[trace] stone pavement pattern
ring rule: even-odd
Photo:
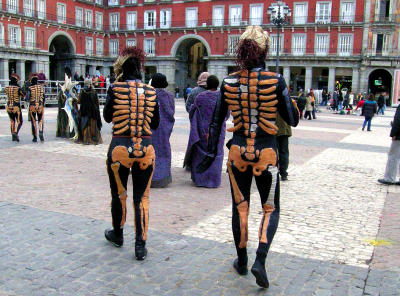
[[[373,119],[373,133],[360,132],[362,118],[355,116],[340,116],[325,112],[319,115],[316,121],[302,121],[291,139],[291,160],[289,181],[281,184],[281,220],[267,263],[271,287],[266,291],[257,288],[252,275],[240,277],[235,274],[231,266],[235,254],[230,226],[231,205],[228,179],[225,172],[222,177],[222,186],[214,190],[192,187],[190,175],[181,168],[188,137],[188,121],[182,102],[178,100],[174,130],[171,140],[173,144],[173,182],[169,188],[151,190],[149,248],[149,256],[144,263],[133,260],[133,229],[128,226],[123,249],[115,249],[103,239],[103,230],[110,225],[108,178],[105,171],[104,161],[110,137],[110,126],[105,124],[103,131],[104,145],[85,146],[54,138],[56,109],[46,108],[45,144],[30,144],[29,123],[26,119],[21,132],[21,144],[12,143],[8,134],[8,121],[4,110],[0,110],[0,181],[2,190],[0,196],[0,224],[3,230],[0,240],[0,295],[269,295],[400,295],[400,235],[398,230],[400,209],[398,188],[377,185],[376,179],[383,173],[390,141],[388,134],[392,112]],[[250,264],[254,259],[261,211],[258,194],[252,194],[250,221]],[[390,244],[374,246],[370,243],[376,239]],[[132,225],[132,210],[128,208],[128,224]]]

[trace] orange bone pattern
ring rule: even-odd
[[[10,107],[14,106],[14,103],[20,103],[20,98],[21,94],[19,92],[19,87],[17,86],[8,86],[5,88],[5,92],[6,94],[8,99],[7,106],[11,106]]]
[[[234,126],[227,131],[232,132],[236,132],[243,128],[245,136],[255,138],[255,130],[254,125],[268,134],[272,135],[276,135],[278,129],[274,123],[276,119],[277,106],[278,102],[276,92],[278,80],[276,73],[261,71],[249,72],[245,70],[231,74],[225,81],[225,90],[224,94],[232,114]]]
[[[156,92],[153,88],[140,82],[118,82],[114,83],[113,91],[116,98],[114,100],[113,127],[114,135],[118,135],[125,134],[128,130],[132,137],[150,136],[152,134],[150,126],[156,104]]]

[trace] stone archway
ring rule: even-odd
[[[392,85],[393,79],[392,74],[388,71],[384,69],[377,69],[370,72],[368,80],[368,89],[370,92],[374,94],[382,92],[387,92],[391,98],[392,89]]]
[[[171,49],[171,56],[175,57],[176,61],[175,69],[175,83],[182,91],[187,85],[196,86],[197,78],[201,72],[207,71],[208,62],[208,58],[211,53],[211,49],[208,43],[203,37],[196,35],[186,35],[179,38],[175,43]]]
[[[73,72],[74,68],[74,61],[73,59],[75,55],[76,49],[74,42],[70,35],[64,32],[55,32],[49,39],[49,52],[54,53],[50,58],[50,80],[64,80],[64,68],[69,67]]]

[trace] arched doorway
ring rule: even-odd
[[[372,71],[369,76],[368,84],[368,88],[371,93],[375,94],[383,92],[387,92],[388,94],[391,99],[392,81],[392,75],[386,70],[382,69],[378,69],[373,71]]]
[[[75,51],[73,42],[68,35],[60,34],[50,38],[49,45],[49,51],[54,54],[50,58],[50,80],[64,80],[64,68],[69,67],[73,72],[74,68],[73,59]]]
[[[209,52],[209,46],[200,39],[195,37],[186,37],[185,39],[177,41],[172,50],[172,54],[176,59],[175,83],[182,90],[188,85],[192,86],[192,87],[197,85],[197,78],[201,72],[207,71],[207,64]]]

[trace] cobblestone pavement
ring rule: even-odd
[[[177,101],[176,121],[171,141],[173,145],[173,183],[167,189],[152,189],[150,209],[149,257],[142,263],[133,259],[132,211],[128,208],[128,224],[124,247],[120,249],[113,248],[104,240],[103,230],[110,226],[108,178],[105,171],[104,161],[110,137],[110,126],[105,124],[103,130],[104,145],[84,146],[55,138],[56,108],[46,108],[45,143],[30,143],[30,125],[25,116],[19,145],[10,141],[8,119],[4,110],[0,110],[0,224],[3,231],[0,237],[0,295],[290,295],[400,295],[400,187],[378,185],[376,181],[383,173],[390,141],[388,134],[393,111],[373,119],[372,132],[361,132],[362,117],[356,116],[340,116],[327,112],[319,113],[317,121],[302,121],[290,141],[291,159],[288,182],[281,183],[281,221],[266,265],[271,284],[267,291],[258,288],[252,276],[238,277],[231,266],[235,254],[230,226],[231,204],[227,174],[223,172],[221,188],[215,189],[196,188],[192,185],[189,174],[182,167],[188,136],[188,119],[182,101]],[[253,187],[249,231],[250,262],[254,260],[261,209],[258,195]]]

